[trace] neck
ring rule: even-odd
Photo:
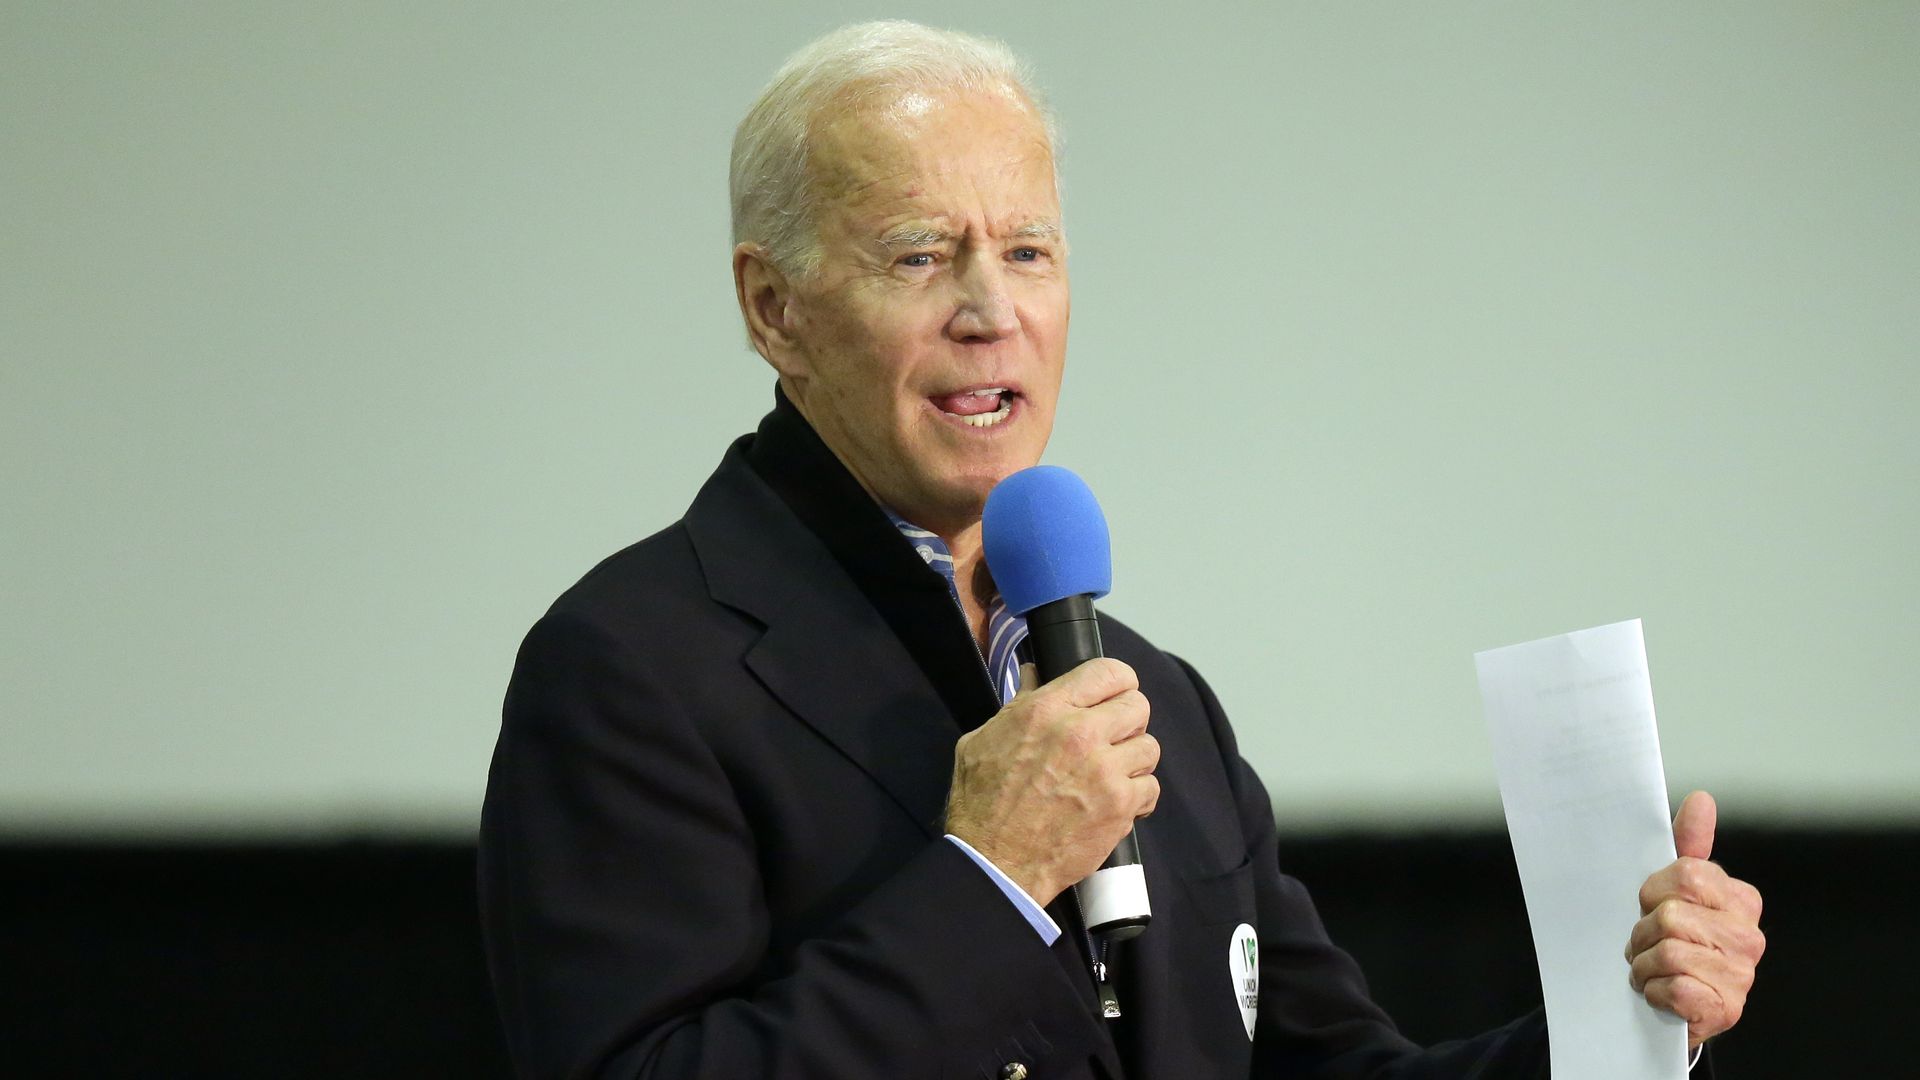
[[[990,579],[985,572],[980,523],[977,519],[958,529],[929,527],[940,534],[953,556],[956,590],[970,629],[983,652],[987,646],[987,607],[992,591]]]

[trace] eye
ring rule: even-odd
[[[905,255],[899,260],[899,264],[905,266],[913,268],[924,268],[932,266],[936,258],[935,253],[925,252],[916,252]]]
[[[1033,262],[1042,257],[1042,252],[1037,248],[1028,246],[1017,248],[1010,252],[1010,256],[1013,260],[1023,262]]]

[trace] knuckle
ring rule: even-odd
[[[1678,863],[1676,877],[1679,884],[1685,892],[1695,895],[1703,893],[1710,885],[1716,876],[1724,876],[1724,872],[1712,863],[1692,857],[1685,857]]]
[[[1001,710],[990,722],[1000,722],[1015,729],[1028,729],[1045,720],[1050,713],[1050,696],[1044,688],[1016,699]]]
[[[1658,963],[1657,954],[1650,949],[1640,953],[1630,964],[1630,976],[1639,983],[1644,984],[1665,976]]]
[[[1082,758],[1092,753],[1097,744],[1097,735],[1088,724],[1078,721],[1078,717],[1070,719],[1062,725],[1059,740],[1060,747],[1068,755],[1075,758]]]
[[[1649,951],[1655,963],[1661,970],[1670,971],[1680,970],[1686,952],[1685,943],[1673,938],[1664,938],[1654,944]]]
[[[1048,684],[1035,690],[1025,705],[1026,716],[1033,721],[1045,721],[1055,719],[1061,715],[1071,711],[1073,707],[1066,691],[1056,684]]]
[[[1691,977],[1673,978],[1671,991],[1676,1013],[1692,1023],[1705,1022],[1719,1003],[1718,998],[1703,982]]]
[[[1694,860],[1689,857],[1683,857],[1673,865],[1673,875],[1676,885],[1685,890],[1689,890],[1697,884],[1698,876],[1697,866]]]
[[[1648,916],[1658,930],[1667,933],[1675,932],[1691,921],[1692,905],[1686,901],[1676,897],[1667,897],[1659,902]]]
[[[1651,915],[1647,915],[1636,921],[1629,932],[1626,955],[1629,962],[1640,952],[1644,950],[1645,944],[1658,936]]]

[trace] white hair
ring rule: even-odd
[[[1058,150],[1053,115],[1033,87],[1026,65],[1001,42],[905,21],[889,20],[849,25],[817,39],[794,53],[767,84],[736,130],[731,154],[729,183],[734,244],[752,242],[765,247],[773,264],[788,275],[804,275],[816,268],[819,259],[813,217],[815,192],[808,159],[810,130],[825,107],[869,100],[900,91],[974,90],[992,92],[1016,91],[1032,106],[1044,126],[1050,151]]]

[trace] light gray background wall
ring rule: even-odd
[[[770,375],[742,345],[729,284],[723,174],[732,124],[782,56],[811,36],[849,19],[894,13],[1002,36],[1034,60],[1063,120],[1076,308],[1066,405],[1049,458],[1086,474],[1112,519],[1119,580],[1108,606],[1210,674],[1289,826],[1494,822],[1498,805],[1470,662],[1473,650],[1622,618],[1645,617],[1671,782],[1712,787],[1739,820],[1920,820],[1915,341],[1920,340],[1920,6],[1884,5],[932,5],[89,4],[10,2],[0,15],[0,824],[8,831],[470,831],[514,647],[531,619],[594,560],[674,519],[734,434],[751,427],[770,399]]]

